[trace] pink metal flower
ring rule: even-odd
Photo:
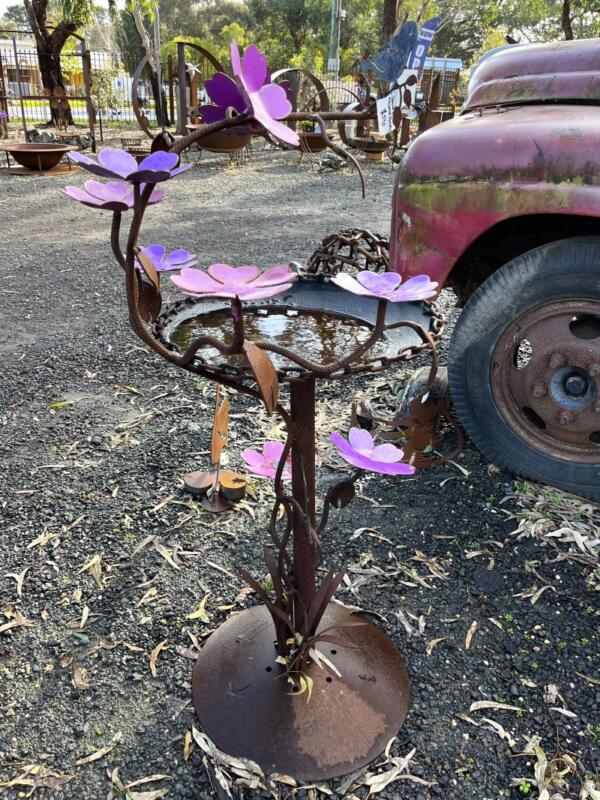
[[[242,451],[241,456],[249,470],[254,474],[263,477],[274,479],[276,474],[277,467],[282,455],[284,448],[283,442],[267,441],[263,446],[262,453],[252,449],[246,449]],[[291,480],[292,475],[291,470],[291,453],[286,460],[282,473],[282,480]]]
[[[400,475],[412,475],[415,471],[415,467],[405,463],[399,463],[405,454],[401,449],[390,443],[375,445],[371,434],[366,430],[354,426],[349,432],[349,442],[337,433],[331,433],[331,441],[335,444],[344,460],[356,467],[381,474]]]
[[[342,288],[355,294],[374,297],[394,302],[403,302],[425,300],[431,298],[436,294],[438,283],[431,281],[427,275],[414,276],[403,283],[400,275],[394,272],[377,273],[366,270],[357,273],[356,278],[346,273],[341,272],[330,280]]]
[[[180,274],[170,277],[172,281],[187,294],[199,297],[215,297],[228,299],[255,300],[268,298],[288,290],[298,275],[286,264],[275,265],[263,272],[254,266],[233,267],[226,264],[212,264],[207,271],[191,268],[182,269]]]
[[[84,183],[85,190],[75,186],[67,186],[64,190],[69,197],[87,206],[117,212],[122,212],[132,208],[134,204],[134,190],[128,183],[121,181],[114,181],[103,183],[93,180],[89,180]],[[155,188],[150,196],[149,204],[155,204],[162,201],[166,195],[162,189]],[[144,190],[145,184],[141,184],[140,190]]]
[[[242,59],[236,42],[232,41],[230,49],[232,68],[234,79],[252,111],[253,116],[264,128],[280,140],[295,146],[299,145],[299,138],[297,133],[287,126],[279,121],[289,115],[292,110],[292,106],[283,87],[269,82],[270,78],[266,58],[254,44],[247,47]]]

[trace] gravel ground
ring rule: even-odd
[[[263,576],[260,548],[271,494],[267,481],[252,481],[248,501],[230,515],[213,519],[183,493],[181,477],[192,469],[206,467],[214,387],[170,368],[141,346],[128,327],[121,276],[108,248],[109,216],[77,205],[59,194],[64,184],[84,182],[84,173],[69,179],[0,177],[0,369],[0,700],[0,795],[9,797],[120,798],[217,798],[198,745],[186,746],[195,718],[189,702],[191,671],[199,643],[234,610],[256,601],[234,574],[238,563]],[[558,549],[553,532],[566,526],[596,536],[597,508],[526,484],[516,495],[511,481],[468,446],[457,463],[401,481],[383,476],[365,478],[351,507],[333,515],[324,541],[329,564],[349,564],[349,578],[338,599],[371,611],[406,656],[413,687],[412,709],[389,757],[413,755],[402,778],[381,789],[380,798],[452,798],[456,800],[537,797],[549,778],[553,797],[576,798],[586,780],[592,787],[600,768],[600,688],[597,584],[588,564],[578,563],[568,542]],[[219,260],[265,265],[290,260],[305,261],[324,235],[344,226],[388,230],[393,172],[387,165],[367,165],[367,199],[362,201],[355,174],[319,174],[297,158],[268,153],[237,169],[214,157],[168,185],[168,201],[148,211],[144,241],[191,248],[204,264]],[[321,489],[342,469],[325,448],[327,433],[347,415],[353,392],[383,396],[402,382],[407,371],[323,390],[318,415],[322,452]],[[249,400],[233,396],[229,462],[238,468],[240,450],[282,430]],[[271,794],[236,783],[231,790],[236,798],[342,796],[339,780],[327,787],[295,789],[273,782]],[[345,794],[365,798],[368,789],[357,784]],[[206,596],[206,616],[188,619]],[[510,706],[472,708],[478,700]],[[153,781],[122,788],[152,775]],[[451,312],[451,296],[441,302]]]

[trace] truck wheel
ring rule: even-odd
[[[515,258],[487,279],[468,301],[457,322],[451,342],[449,357],[449,383],[453,402],[462,425],[483,454],[494,463],[521,476],[600,501],[600,237],[588,236],[568,239],[545,245]]]

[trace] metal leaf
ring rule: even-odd
[[[338,509],[344,508],[346,506],[351,502],[355,495],[355,488],[353,480],[350,479],[346,479],[333,487],[329,495],[329,503],[334,507]]]
[[[155,321],[159,314],[162,304],[162,298],[160,293],[153,284],[144,279],[139,271],[135,271],[138,284],[138,310],[142,318],[147,322],[150,320]]]
[[[145,273],[157,292],[160,292],[160,278],[156,270],[152,261],[142,250],[138,250],[136,255],[137,259],[142,266]]]
[[[277,404],[279,393],[279,383],[276,371],[268,355],[252,342],[247,341],[244,345],[244,350],[258,386],[264,403],[268,413],[272,414]]]
[[[211,456],[213,464],[218,464],[222,452],[227,443],[229,404],[227,397],[223,397],[221,401],[221,386],[217,384],[213,422],[211,444]]]

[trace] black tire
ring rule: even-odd
[[[557,457],[533,445],[518,433],[518,425],[511,426],[508,418],[500,410],[494,394],[492,370],[498,369],[497,348],[499,342],[518,318],[548,303],[565,300],[565,310],[571,301],[600,302],[600,237],[587,236],[562,240],[534,249],[510,261],[484,282],[468,301],[458,320],[451,341],[449,353],[449,383],[452,399],[461,423],[475,444],[489,460],[508,471],[544,484],[549,484],[591,499],[600,500],[600,442],[597,454],[586,449],[586,456]],[[593,348],[593,357],[600,366],[600,335],[586,346]],[[598,411],[600,379],[590,381],[592,395],[596,393],[593,403]],[[590,435],[590,442],[597,442],[596,432]],[[600,430],[600,412],[597,425]]]

